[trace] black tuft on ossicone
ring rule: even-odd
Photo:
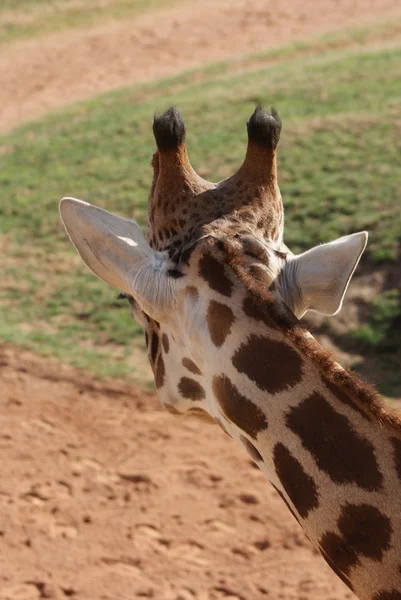
[[[185,141],[186,133],[184,122],[179,112],[175,107],[171,107],[160,116],[155,115],[153,125],[153,131],[157,146],[160,151],[167,151],[176,149],[179,146]]]
[[[275,108],[271,107],[271,115],[263,109],[261,105],[258,105],[247,123],[249,141],[269,149],[274,150],[278,143],[280,136],[282,125],[282,123]]]

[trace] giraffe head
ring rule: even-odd
[[[148,239],[151,246],[158,250],[181,251],[187,243],[192,244],[211,229],[230,234],[249,233],[273,244],[276,249],[281,249],[283,233],[283,209],[280,192],[277,183],[276,151],[281,129],[281,121],[273,108],[271,116],[258,106],[248,122],[248,147],[243,164],[234,175],[217,184],[213,184],[201,178],[193,169],[188,158],[185,140],[186,136],[185,126],[181,116],[174,107],[159,117],[155,117],[153,128],[157,146],[152,163],[154,174],[149,203]]]
[[[365,232],[350,235],[295,256],[283,243],[283,206],[277,180],[276,151],[282,123],[274,109],[270,115],[258,107],[248,122],[248,146],[243,164],[234,175],[217,184],[207,182],[194,172],[188,158],[185,141],[185,126],[177,110],[173,108],[155,119],[153,127],[157,146],[152,162],[154,174],[150,195],[147,240],[134,220],[122,218],[80,200],[65,197],[60,204],[61,216],[70,238],[84,261],[95,274],[125,294],[130,300],[135,316],[145,328],[149,355],[161,401],[173,411],[202,413],[217,417],[213,399],[219,392],[212,383],[212,373],[225,371],[240,343],[267,322],[248,293],[253,281],[257,282],[271,306],[286,315],[286,323],[297,322],[308,309],[334,315],[339,310],[350,279],[366,246],[367,236]]]

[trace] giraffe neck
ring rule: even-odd
[[[244,446],[274,486],[308,536],[332,568],[360,599],[379,598],[382,591],[401,590],[401,435],[388,424],[383,425],[374,414],[364,411],[344,389],[310,370],[307,385],[302,383],[290,392],[267,398],[261,406],[260,418],[267,426],[253,438],[250,430],[235,429],[233,437]],[[225,423],[230,433],[230,424]]]
[[[185,355],[181,357],[182,371],[169,379],[171,399],[176,389],[188,402],[188,411],[205,408],[238,444],[246,449],[283,498],[309,537],[335,571],[362,600],[401,600],[401,422],[383,409],[375,392],[337,364],[299,323],[286,306],[250,275],[246,264],[229,240],[208,240],[204,247],[193,253],[189,268],[200,274],[196,294],[198,310],[188,328],[192,335],[180,344],[197,366],[189,373]],[[206,330],[197,324],[196,314],[206,314]],[[204,354],[205,338],[213,343]],[[178,348],[169,350],[177,358]]]
[[[224,424],[230,435],[245,448],[267,476],[312,541],[332,568],[359,598],[369,600],[401,600],[401,420],[384,409],[376,393],[338,365],[320,346],[307,331],[300,328],[292,314],[282,305],[266,297],[254,279],[249,279],[239,263],[232,261],[230,265],[247,291],[241,303],[248,317],[245,340],[237,344],[227,376],[213,375],[213,391],[219,409],[226,418]]]

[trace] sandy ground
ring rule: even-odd
[[[353,597],[310,546],[299,527],[263,476],[221,430],[190,419],[176,419],[162,410],[155,397],[116,381],[96,382],[80,372],[0,344],[0,444],[2,460],[0,479],[0,600],[35,600],[40,598],[92,600],[148,598],[164,600],[340,600]],[[401,13],[400,0],[293,0],[274,4],[257,0],[220,1],[188,3],[185,7],[140,17],[137,21],[52,36],[1,48],[0,60],[0,127],[4,130],[72,102],[135,81],[149,80],[209,61],[273,46],[314,34]]]
[[[0,600],[35,600],[39,598],[93,600],[147,598],[166,600],[253,600],[259,599],[340,600],[353,597],[315,552],[276,493],[250,459],[218,428],[190,419],[173,417],[161,409],[156,398],[116,381],[93,382],[90,377],[7,346],[0,346],[1,383],[0,414],[0,443],[2,462],[0,485]]]
[[[400,0],[294,0],[277,2],[262,0],[192,0],[183,5],[141,16],[134,20],[106,24],[94,29],[62,32],[48,37],[6,46],[0,50],[0,131],[9,129],[21,123],[78,100],[91,97],[96,94],[130,84],[173,74],[208,62],[241,55],[247,52],[265,49],[296,40],[357,24],[365,23],[401,14]]]

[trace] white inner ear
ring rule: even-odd
[[[154,251],[146,241],[138,225],[134,220],[121,218],[91,204],[72,198],[64,198],[60,203],[60,215],[70,238],[86,265],[101,279],[121,291],[133,296],[143,310],[152,317],[159,319],[171,306],[174,295],[175,280],[167,276],[167,270],[171,265],[167,254]]]
[[[281,283],[284,299],[293,312],[300,319],[307,310],[313,310],[328,315],[335,315],[340,309],[349,283],[367,243],[368,236],[367,232],[361,232],[342,237],[332,242],[318,246],[300,255],[291,257],[281,277]]]

